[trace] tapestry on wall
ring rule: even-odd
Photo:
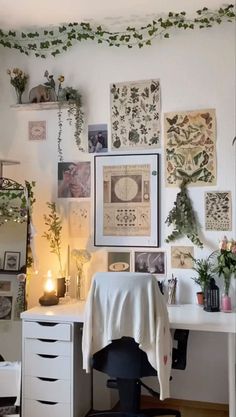
[[[165,170],[166,186],[175,186],[179,184],[182,179],[187,179],[191,184],[198,185],[216,185],[216,151],[215,147],[216,135],[215,109],[208,109],[202,110],[179,112],[166,113],[164,116],[165,146],[166,166]]]
[[[86,201],[82,201],[80,202],[70,202],[69,205],[69,232],[71,237],[86,238],[90,235],[90,203]]]
[[[231,192],[205,192],[205,226],[206,230],[216,230],[227,231],[232,230],[232,209]]]
[[[141,149],[156,148],[160,147],[160,84],[159,80],[148,80],[146,81],[127,82],[112,84],[110,89],[111,97],[111,150],[122,150]]]

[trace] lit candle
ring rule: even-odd
[[[69,277],[70,273],[70,245],[68,245],[67,256],[67,277]]]
[[[53,292],[54,288],[54,285],[52,279],[52,274],[50,270],[48,270],[47,275],[47,280],[45,286],[45,292],[48,293]]]

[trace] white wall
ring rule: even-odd
[[[149,48],[128,50],[124,48],[110,48],[87,42],[77,46],[65,54],[55,59],[49,58],[45,60],[25,57],[16,52],[0,48],[0,86],[1,136],[0,157],[17,159],[21,161],[21,165],[14,168],[6,168],[5,175],[18,180],[36,180],[36,203],[34,211],[34,220],[37,231],[36,243],[39,260],[39,276],[32,277],[30,284],[30,304],[35,305],[42,292],[42,278],[49,267],[57,274],[54,255],[49,254],[48,244],[41,237],[44,230],[43,215],[46,211],[45,201],[56,200],[57,190],[57,115],[55,110],[39,112],[34,111],[18,112],[8,107],[15,102],[15,95],[5,70],[17,66],[25,70],[30,76],[29,88],[43,81],[43,73],[47,69],[56,76],[65,74],[65,84],[79,88],[82,93],[87,123],[109,123],[109,86],[111,82],[156,78],[161,78],[162,113],[170,111],[216,108],[217,122],[217,187],[195,187],[190,189],[190,195],[202,226],[202,235],[205,245],[204,250],[195,248],[195,257],[205,256],[218,247],[217,243],[224,233],[204,231],[204,191],[209,190],[231,190],[233,203],[235,201],[234,174],[234,151],[231,144],[235,133],[235,33],[233,25],[227,24],[208,30],[176,33],[168,40],[158,40]],[[215,402],[227,402],[226,360],[227,354],[225,337],[217,334],[193,333],[190,336],[187,368],[185,372],[175,371],[172,385],[174,397]],[[191,270],[170,270],[170,247],[163,242],[169,232],[164,222],[176,196],[177,188],[168,189],[164,188],[164,166],[163,149],[161,149],[161,188],[161,248],[167,251],[168,269],[168,278],[172,271],[179,279],[178,302],[195,302],[195,287],[189,278]],[[93,160],[89,154],[80,154],[74,144],[72,131],[64,123],[63,138],[64,160]],[[29,120],[47,120],[48,136],[47,141],[37,143],[28,141],[27,132]],[[92,247],[92,238],[88,245],[93,253],[92,263],[88,271],[90,276],[96,270],[105,268],[104,251]],[[66,261],[67,237],[66,213],[67,201],[58,200],[59,208],[65,217],[63,254]],[[182,239],[174,244],[192,245],[187,239]],[[72,242],[77,248],[85,242]],[[235,230],[235,215],[233,211],[233,230]]]

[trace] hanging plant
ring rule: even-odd
[[[83,127],[84,119],[84,115],[82,110],[81,95],[78,90],[71,87],[65,87],[60,90],[59,97],[59,110],[58,115],[59,121],[58,148],[59,160],[61,161],[63,160],[62,153],[61,145],[62,125],[62,115],[60,103],[68,102],[67,119],[71,126],[74,118],[74,135],[75,141],[77,146],[80,151],[85,151],[81,144],[81,135]]]
[[[173,225],[174,229],[170,235],[166,238],[166,242],[169,243],[174,241],[186,235],[192,242],[192,243],[201,248],[203,247],[203,243],[199,240],[198,233],[197,221],[193,210],[191,201],[188,194],[187,188],[188,180],[183,179],[180,187],[180,191],[177,195],[175,203],[174,201],[174,206],[170,212],[165,222],[168,226]]]
[[[169,12],[166,17],[158,16],[148,23],[140,27],[128,26],[124,31],[112,32],[101,26],[103,25],[93,26],[87,22],[83,22],[79,23],[75,22],[62,25],[58,27],[43,28],[37,31],[33,31],[0,30],[0,44],[5,47],[15,49],[27,55],[31,52],[37,57],[46,58],[47,52],[54,57],[68,50],[77,42],[94,40],[100,44],[104,43],[109,46],[114,46],[119,47],[123,45],[129,48],[136,46],[140,48],[151,45],[154,39],[158,38],[169,38],[172,31],[181,30],[189,30],[209,28],[224,22],[233,22],[235,18],[234,4],[228,4],[216,10],[212,10],[206,7],[196,11],[195,16],[187,16],[186,11],[178,12]]]

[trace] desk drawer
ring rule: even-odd
[[[53,402],[62,403],[70,403],[71,397],[70,380],[61,380],[55,379],[48,380],[45,378],[40,379],[36,377],[25,377],[24,382],[24,396],[28,399],[49,401]]]
[[[47,355],[37,354],[32,353],[25,359],[25,375],[31,376],[42,377],[54,378],[59,379],[70,379],[71,371],[71,366],[70,357],[62,356]]]
[[[24,322],[24,337],[27,338],[48,339],[70,341],[71,339],[71,326],[68,322],[68,324],[55,323],[49,322],[26,322],[28,321]]]
[[[44,340],[46,339],[25,339],[25,346],[24,344],[25,352],[25,357],[28,358],[28,357],[31,353],[40,354],[58,355],[63,356],[70,356],[71,352],[71,343],[66,341],[50,340],[51,339]]]
[[[26,417],[47,417],[45,416],[54,417],[71,417],[71,413],[70,404],[68,403],[45,403],[35,400],[29,400],[25,399],[23,403],[23,416]]]

